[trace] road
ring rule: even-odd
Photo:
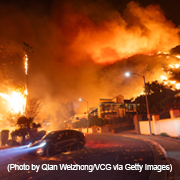
[[[70,152],[66,152],[57,155],[50,158],[36,157],[27,155],[25,147],[19,150],[20,153],[17,154],[17,148],[12,149],[0,150],[0,179],[4,180],[8,179],[9,180],[28,180],[32,179],[43,180],[47,179],[49,180],[53,179],[68,180],[72,179],[73,180],[91,180],[95,179],[112,180],[116,179],[125,180],[146,180],[149,178],[152,171],[148,170],[145,170],[145,164],[150,165],[157,164],[157,166],[160,162],[164,162],[164,157],[161,151],[156,146],[144,141],[137,139],[130,138],[119,135],[109,134],[87,134],[86,137],[87,142],[84,149]],[[22,170],[12,169],[9,173],[7,169],[9,164],[17,164],[16,168],[22,168]],[[158,174],[159,176],[159,180],[164,179],[167,174],[164,170]],[[70,165],[69,170],[60,170],[63,165]],[[94,164],[95,164],[97,169],[99,165],[99,170],[96,170]],[[79,170],[70,170],[72,168],[76,168]],[[35,170],[35,166],[40,168]],[[142,172],[141,170],[142,164],[143,165]],[[119,168],[115,170],[116,166]],[[26,166],[26,171],[25,168],[25,164]],[[34,169],[33,171],[32,166]]]

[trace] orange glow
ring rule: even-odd
[[[101,21],[94,23],[92,19],[88,15],[79,13],[75,13],[72,7],[67,5],[63,9],[63,15],[59,22],[61,26],[60,30],[63,34],[64,42],[71,42],[70,46],[67,50],[71,50],[78,57],[81,59],[86,59],[82,57],[87,53],[92,59],[95,63],[102,64],[111,64],[126,58],[139,54],[149,55],[156,54],[160,54],[165,55],[170,53],[167,50],[178,45],[179,43],[179,39],[178,35],[179,29],[170,21],[166,19],[163,12],[159,6],[150,5],[146,7],[143,7],[136,3],[132,1],[127,4],[127,8],[125,10],[125,14],[121,14],[116,11],[111,13],[110,17]],[[73,33],[67,33],[71,32],[72,26],[74,29]],[[69,38],[73,38],[72,42]]]
[[[28,76],[28,55],[26,53],[25,58],[25,72],[26,76]],[[28,95],[27,82],[26,83],[25,92],[24,92],[26,96]],[[26,77],[26,78],[27,78],[28,77]]]
[[[0,93],[0,96],[8,101],[10,110],[13,113],[19,113],[19,112],[23,115],[25,111],[26,101],[26,99],[23,93],[22,95],[21,93],[16,91],[12,91],[12,92],[8,94],[2,93]]]
[[[26,53],[25,58],[25,73],[27,76],[28,72],[28,57]]]
[[[176,89],[178,89],[179,91],[180,87],[180,83],[176,83],[175,85]]]
[[[171,70],[174,71],[172,70],[179,69],[180,67],[180,63],[172,63],[167,66],[170,68],[167,68],[171,71],[167,71],[166,74],[167,75],[160,75],[160,78],[158,80],[159,82],[163,82],[164,86],[165,85],[173,87],[170,89],[175,90],[179,90],[180,88],[180,82],[178,82],[175,80],[169,80],[169,77],[170,79],[172,73]],[[180,57],[180,55],[176,55],[178,56],[174,56],[179,59]],[[164,71],[164,67],[163,69],[162,67],[163,73],[165,73]]]
[[[180,66],[179,64],[175,64],[175,68],[179,68]]]
[[[175,84],[177,82],[175,81],[170,81],[170,84]]]
[[[172,68],[174,68],[174,66],[172,65],[168,65]]]
[[[161,80],[167,80],[167,77],[163,75],[161,75]]]
[[[28,94],[27,88],[24,92],[25,95],[29,95]]]

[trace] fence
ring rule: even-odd
[[[167,119],[159,119],[159,115],[153,115],[152,118],[151,125],[152,133],[154,133],[156,135],[163,133],[167,133],[170,137],[171,136],[175,137],[180,136],[180,111],[178,110],[170,110],[170,114],[171,118]],[[137,132],[137,133],[144,134],[150,134],[149,127],[149,121],[142,121],[142,119],[140,115],[135,115],[134,120],[135,128]]]

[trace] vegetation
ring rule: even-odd
[[[37,127],[38,128],[42,126],[38,123],[33,122],[37,119],[38,115],[40,112],[42,105],[41,101],[39,99],[35,98],[32,98],[27,101],[27,105],[25,111],[25,115],[22,116],[20,112],[18,113],[11,113],[10,111],[7,120],[10,122],[11,126],[15,126],[18,125],[19,127],[19,128],[12,132],[11,135],[14,142],[12,142],[12,145],[15,145],[16,143],[15,141],[17,136],[23,137],[22,138],[22,144],[25,144],[25,136],[28,135],[29,135],[29,137],[32,141],[35,140],[37,131]]]
[[[163,132],[164,133],[160,133],[160,136],[169,137],[169,135],[167,133]]]
[[[27,118],[31,118],[36,119],[38,116],[41,110],[42,106],[42,102],[37,98],[32,98],[27,101],[27,105],[25,113]]]
[[[56,112],[56,117],[58,122],[62,123],[66,120],[68,120],[73,116],[75,115],[74,107],[72,102],[68,102],[66,103],[61,103],[57,111]]]
[[[130,119],[125,117],[123,118],[118,117],[120,118],[111,119],[95,118],[91,118],[88,120],[89,122],[89,127],[96,126],[101,126],[110,125],[119,124],[124,122],[130,122],[130,124],[132,124],[131,121],[129,121]],[[87,127],[87,123],[87,119],[83,118],[85,119],[81,119],[81,120],[74,123],[73,122],[73,126],[74,128]]]
[[[36,138],[37,128],[41,127],[42,126],[38,123],[36,123],[32,120],[34,120],[34,118],[28,118],[24,116],[20,116],[22,117],[19,117],[17,121],[17,125],[19,126],[19,129],[16,130],[11,133],[12,139],[14,139],[14,136],[21,136],[22,138],[22,144],[25,144],[25,137],[28,133],[30,138],[32,140],[34,140]]]
[[[160,116],[162,115],[166,115],[166,112],[173,108],[177,108],[180,109],[180,97],[177,96],[177,95],[180,91],[178,90],[172,90],[171,87],[169,87],[161,83],[156,82],[158,81],[154,81],[151,83],[146,83],[147,92],[150,114],[159,114]],[[136,98],[134,102],[140,105],[138,107],[137,109],[139,114],[146,115],[147,113],[145,97],[145,95],[141,95]]]

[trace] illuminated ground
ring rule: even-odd
[[[157,147],[153,146],[149,143],[136,139],[129,138],[111,134],[108,135],[104,134],[93,134],[91,135],[86,135],[87,143],[85,148],[81,150],[59,154],[51,158],[33,157],[26,154],[23,154],[18,157],[13,156],[9,154],[7,155],[4,154],[3,159],[1,156],[0,175],[0,179],[19,179],[17,180],[26,179],[65,179],[63,180],[70,179],[77,180],[86,179],[117,179],[126,180],[124,179],[132,180],[144,180],[149,179],[150,171],[144,170],[142,172],[138,172],[138,170],[121,170],[117,171],[113,170],[94,170],[93,172],[83,171],[74,171],[50,170],[49,171],[41,170],[37,172],[30,170],[22,170],[17,171],[13,170],[10,172],[7,171],[7,167],[9,163],[18,164],[24,164],[29,165],[33,164],[42,166],[42,164],[48,164],[52,165],[67,164],[91,165],[96,164],[110,164],[111,166],[119,164],[125,166],[125,164],[129,164],[133,165],[138,162],[141,165],[147,164],[149,165],[164,163],[162,153]],[[164,179],[165,174],[164,173],[158,173],[160,176],[159,180]],[[6,152],[10,152],[9,148]],[[20,152],[24,153],[24,149]],[[2,150],[1,153],[2,156]]]

